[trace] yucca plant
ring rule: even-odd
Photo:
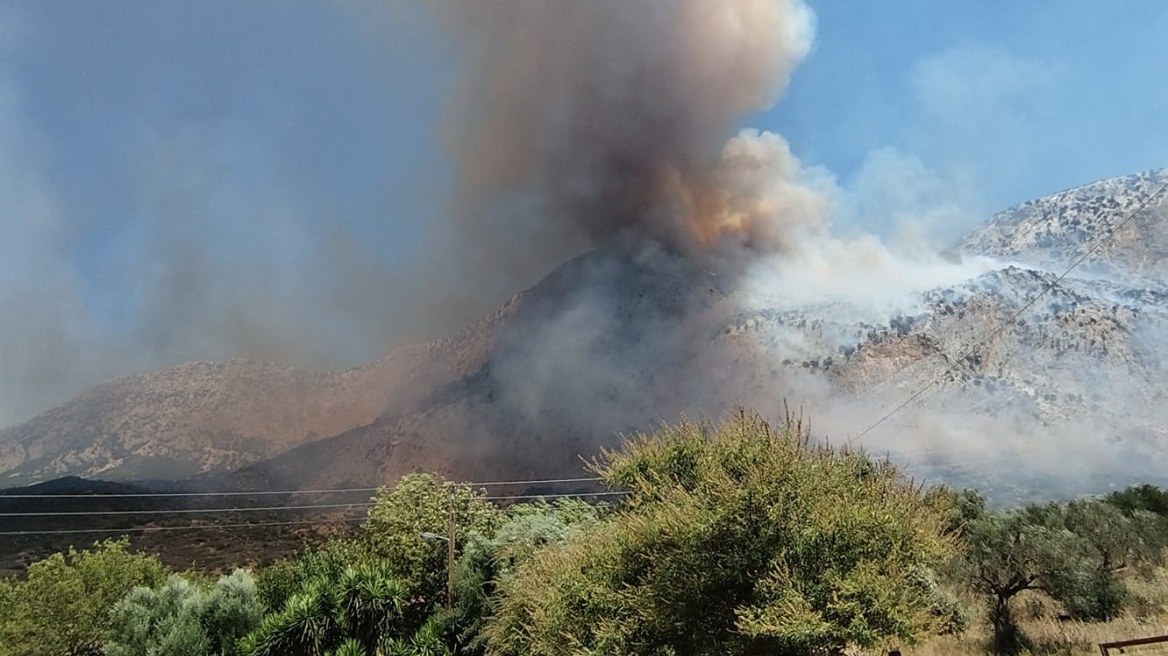
[[[404,630],[402,619],[406,603],[405,589],[385,564],[364,564],[345,568],[337,577],[317,577],[304,584],[301,592],[292,595],[281,610],[266,617],[257,630],[246,638],[243,644],[243,652],[251,656],[320,656],[349,653],[376,656],[379,646],[387,637]]]

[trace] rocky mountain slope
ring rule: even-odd
[[[1157,193],[1168,181],[1168,170],[1102,181],[1020,205],[996,216],[963,239],[949,256],[980,261],[940,285],[926,276],[879,306],[829,297],[760,303],[737,277],[718,276],[664,254],[592,253],[573,260],[456,338],[401,349],[362,369],[327,373],[299,372],[269,364],[240,362],[188,365],[149,376],[115,380],[26,424],[0,432],[0,472],[14,480],[70,474],[131,478],[217,473],[216,484],[247,488],[383,484],[410,470],[425,469],[473,480],[580,473],[581,459],[617,442],[621,434],[685,413],[715,415],[741,402],[776,415],[785,402],[808,413],[821,434],[837,442],[857,438],[864,447],[899,459],[916,476],[958,478],[971,471],[1009,484],[1049,473],[1083,482],[1088,476],[1151,475],[1163,468],[1162,447],[1167,444],[1168,346],[1168,204]],[[1069,276],[1055,277],[1133,211],[1133,218]],[[876,422],[911,396],[911,401],[886,421]]]
[[[1149,198],[1168,182],[1164,171],[1108,180],[1040,199],[999,214],[960,243],[956,255],[995,259],[958,283],[942,287],[922,286],[879,312],[841,302],[752,307],[735,290],[700,272],[668,271],[596,254],[577,260],[513,301],[520,308],[484,368],[436,391],[408,413],[384,413],[372,423],[248,468],[238,474],[253,484],[288,485],[305,480],[320,486],[386,481],[419,467],[475,479],[579,473],[581,457],[617,443],[619,431],[648,427],[656,417],[673,418],[680,411],[712,415],[740,402],[777,414],[783,401],[805,410],[823,435],[839,442],[860,436],[859,445],[904,462],[914,476],[959,480],[972,473],[980,485],[1056,485],[1063,489],[1084,489],[1121,480],[1159,476],[1168,439],[1168,371],[1163,354],[1168,341],[1168,279],[1159,267],[1167,234],[1164,197]],[[1060,281],[1056,276],[1143,203],[1153,200],[1082,266]],[[924,391],[887,421],[871,426],[891,409]]]
[[[40,415],[23,424],[0,431],[0,480],[6,486],[70,475],[122,480],[177,479],[202,473],[230,471],[373,421],[382,412],[411,407],[430,387],[452,380],[478,367],[491,348],[494,333],[505,311],[476,323],[459,339],[448,339],[395,349],[385,358],[363,367],[333,372],[302,371],[274,363],[239,360],[186,364],[150,374],[119,378],[94,387],[75,400]]]

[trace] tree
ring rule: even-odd
[[[82,656],[100,653],[111,626],[110,609],[136,586],[155,587],[167,577],[165,567],[155,557],[129,553],[127,539],[98,542],[89,550],[58,553],[29,566],[26,579],[5,584],[6,591],[0,594],[7,602],[0,609],[0,654],[28,656]]]
[[[420,626],[445,599],[447,576],[447,553],[445,542],[423,540],[421,534],[427,532],[445,536],[448,530],[450,495],[454,496],[453,504],[456,521],[456,552],[460,554],[470,534],[491,536],[503,519],[503,513],[489,502],[482,499],[483,494],[463,486],[447,486],[430,474],[411,474],[401,478],[393,488],[379,490],[373,499],[374,504],[361,528],[361,542],[372,557],[386,563],[396,579],[406,586],[409,596],[424,602],[411,608],[413,628]]]
[[[1156,516],[1142,511],[1126,514],[1116,506],[1096,499],[1059,504],[1036,504],[1006,513],[985,513],[968,522],[962,530],[967,552],[958,562],[958,572],[974,591],[990,598],[989,616],[993,630],[993,649],[1000,654],[1019,653],[1028,643],[1012,616],[1011,600],[1026,590],[1039,591],[1060,602],[1072,617],[1084,620],[1109,620],[1119,615],[1128,593],[1119,572],[1130,569],[1135,570],[1160,562],[1164,547]]]
[[[111,614],[111,637],[105,648],[106,656],[234,656],[239,653],[236,642],[258,625],[262,615],[254,580],[247,570],[238,570],[230,575],[222,577],[211,587],[193,583],[178,575],[171,575],[163,586],[157,590],[145,587],[136,587],[113,607]]]
[[[742,412],[718,425],[686,422],[629,440],[620,452],[606,452],[593,467],[611,486],[629,491],[625,505],[592,530],[538,551],[501,582],[497,609],[484,628],[490,655],[607,654],[697,656],[720,654],[762,655],[839,654],[849,645],[870,646],[890,636],[907,642],[936,627],[930,588],[921,574],[950,554],[952,545],[942,533],[947,509],[926,502],[921,490],[903,482],[894,468],[854,452],[813,445],[800,423],[788,420],[778,431],[753,414]]]
[[[467,537],[467,543],[456,565],[454,581],[456,605],[450,622],[460,653],[480,653],[484,647],[481,634],[484,621],[491,612],[498,582],[510,578],[518,565],[528,560],[543,547],[568,540],[597,525],[608,507],[593,505],[574,499],[562,498],[551,504],[545,501],[516,504],[505,510],[505,522],[489,537],[473,531]]]
[[[1016,654],[1028,645],[1014,618],[1011,603],[1015,596],[1024,591],[1042,589],[1043,583],[1061,568],[1071,564],[1067,556],[1078,551],[1077,536],[1064,528],[1036,523],[1021,510],[1008,513],[989,513],[970,522],[964,527],[965,555],[956,562],[958,575],[976,592],[990,597],[989,616],[992,629],[992,648],[996,654]]]
[[[1131,515],[1138,511],[1145,511],[1150,512],[1162,518],[1168,518],[1168,491],[1149,484],[1133,485],[1122,491],[1112,493],[1105,497],[1104,501],[1119,508],[1126,514]]]
[[[1064,555],[1068,560],[1077,563],[1078,567],[1065,566],[1051,573],[1046,582],[1045,591],[1064,605],[1069,613],[1078,619],[1093,621],[1106,621],[1118,616],[1127,598],[1127,587],[1119,573],[1127,571],[1148,573],[1150,566],[1161,563],[1165,546],[1163,533],[1160,529],[1160,518],[1150,512],[1138,510],[1126,513],[1113,504],[1098,500],[1079,500],[1060,505],[1050,504],[1040,510],[1030,509],[1037,521],[1066,529],[1078,537],[1077,551]]]

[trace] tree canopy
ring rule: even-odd
[[[166,578],[166,570],[156,558],[129,552],[127,539],[95,543],[92,549],[79,551],[73,548],[64,553],[58,553],[30,565],[25,580],[0,581],[0,599],[5,603],[0,618],[0,656],[83,656],[100,653],[111,626],[110,609],[136,586],[155,587]]]
[[[594,468],[608,484],[630,492],[622,509],[595,529],[542,550],[516,568],[514,576],[500,582],[498,609],[485,628],[489,653],[504,656],[608,654],[699,656],[719,654],[836,654],[849,645],[871,646],[887,636],[909,641],[937,626],[929,577],[921,575],[952,552],[952,542],[944,535],[945,509],[927,502],[920,490],[902,481],[894,468],[857,453],[813,445],[799,423],[789,421],[776,430],[757,416],[744,412],[718,424],[685,422],[630,439],[620,451],[606,452]]]

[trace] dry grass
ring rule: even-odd
[[[1161,569],[1150,578],[1128,580],[1131,602],[1122,616],[1107,623],[1088,623],[1058,620],[1061,609],[1058,604],[1039,593],[1024,593],[1015,600],[1015,610],[1023,630],[1033,643],[1032,656],[1099,656],[1099,642],[1110,642],[1168,634],[1168,569]],[[973,620],[968,630],[961,635],[936,637],[919,645],[900,647],[903,656],[984,656],[991,653],[989,649],[990,628],[977,598],[962,599],[972,611]],[[1127,647],[1124,653],[1130,656],[1168,655],[1168,642],[1140,647]],[[863,656],[881,656],[889,651],[885,648],[863,652]]]

